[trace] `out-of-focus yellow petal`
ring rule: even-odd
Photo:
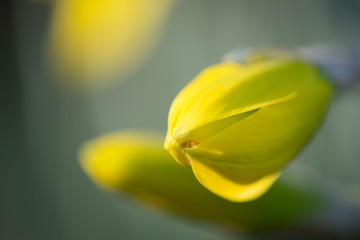
[[[146,164],[146,161],[152,161],[154,158],[162,160],[167,155],[159,146],[161,138],[156,134],[144,132],[141,133],[129,131],[127,132],[111,133],[83,145],[81,149],[80,156],[81,164],[84,169],[96,183],[110,190],[115,191],[127,186],[128,173],[133,176],[133,171],[138,171],[139,174],[131,177],[138,176],[140,179],[154,173],[150,171],[146,171],[141,164]],[[140,164],[141,169],[136,169],[138,164]],[[157,161],[149,164],[156,164]]]
[[[211,191],[229,200],[236,201],[247,201],[252,200],[265,192],[276,179],[278,173],[290,159],[294,157],[314,133],[325,113],[333,90],[331,85],[319,72],[316,68],[295,58],[278,56],[274,59],[272,58],[255,61],[246,64],[228,63],[220,64],[207,70],[185,88],[174,101],[169,114],[169,124],[165,147],[178,162],[191,167],[199,181]],[[229,66],[239,65],[237,69],[233,67],[229,72]],[[216,75],[208,74],[214,70]]]
[[[312,210],[318,207],[318,199],[310,192],[288,187],[278,182],[265,196],[251,202],[241,203],[230,202],[211,193],[198,182],[190,169],[182,167],[174,162],[170,155],[162,148],[161,139],[158,134],[136,131],[138,132],[121,132],[108,134],[91,141],[83,146],[80,152],[81,165],[90,178],[103,188],[114,193],[125,194],[148,208],[179,214],[198,219],[215,222],[244,229],[267,229],[285,227],[304,216]]]
[[[116,77],[119,78],[116,74],[120,74],[120,78],[124,78],[141,65],[149,54],[160,32],[162,24],[169,10],[172,0],[154,0],[150,1],[136,0],[56,0],[55,7],[50,30],[50,48],[55,69],[63,79],[76,86],[94,88],[106,81]]]

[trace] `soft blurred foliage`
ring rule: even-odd
[[[213,228],[193,222],[149,214],[127,202],[104,193],[91,183],[79,166],[76,153],[81,143],[107,132],[127,128],[145,128],[165,131],[169,106],[176,94],[202,69],[219,61],[224,53],[237,46],[277,46],[288,47],[337,41],[342,42],[356,41],[360,37],[359,19],[360,5],[358,1],[312,0],[297,1],[279,0],[270,1],[252,0],[184,0],[178,2],[164,24],[165,28],[156,48],[146,62],[125,82],[105,87],[95,95],[77,94],[59,87],[55,80],[56,76],[49,66],[46,50],[47,37],[52,25],[52,4],[48,1],[37,2],[20,0],[16,1],[3,0],[0,7],[1,27],[0,37],[1,56],[0,75],[2,79],[1,95],[1,130],[0,193],[0,239],[68,239],[175,239],[224,239],[224,235]],[[317,170],[320,176],[346,186],[347,192],[337,196],[359,206],[360,198],[359,152],[360,130],[358,123],[360,119],[359,91],[355,90],[337,97],[322,128],[309,146],[295,161],[306,163]],[[114,79],[122,79],[120,72]],[[333,188],[326,190],[337,191]]]

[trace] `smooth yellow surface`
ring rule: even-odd
[[[135,131],[127,131],[129,132],[111,133],[83,145],[80,155],[81,164],[84,169],[92,178],[96,182],[103,187],[114,192],[123,187],[122,184],[127,185],[127,173],[134,174],[130,171],[136,171],[136,165],[141,163],[141,161],[151,160],[156,157],[163,158],[164,152],[159,148],[161,136],[151,133],[143,132],[139,133]]]
[[[192,167],[194,173],[200,183],[216,194],[232,201],[247,201],[255,199],[264,193],[273,183],[286,163],[293,158],[309,139],[317,128],[325,113],[333,90],[331,85],[319,72],[316,68],[293,57],[287,56],[277,56],[272,58],[265,58],[243,63],[227,62],[212,66],[206,69],[195,78],[188,86],[183,89],[175,99],[170,109],[168,121],[168,130],[165,142],[165,147],[177,161],[184,165]]]
[[[56,0],[55,5],[52,22],[50,26],[50,48],[56,71],[66,80],[74,86],[93,88],[100,86],[103,82],[115,77],[120,78],[124,78],[140,66],[149,54],[159,34],[164,21],[168,13],[172,0],[150,0],[152,1],[136,0]]]
[[[152,210],[156,209],[168,213],[174,213],[193,218],[220,223],[226,225],[248,230],[253,229],[269,229],[285,227],[297,220],[299,220],[318,207],[318,200],[308,188],[304,191],[281,184],[277,184],[264,196],[254,201],[243,203],[236,203],[228,201],[211,193],[198,182],[189,168],[185,168],[176,163],[169,154],[162,147],[162,138],[159,134],[139,131],[127,131],[107,134],[88,142],[81,147],[80,156],[81,164],[84,170],[95,183],[111,193],[124,195],[140,205]]]

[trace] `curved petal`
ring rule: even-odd
[[[169,111],[168,132],[172,137],[174,135],[173,130],[177,129],[183,120],[188,111],[192,108],[192,103],[196,101],[199,95],[206,92],[210,90],[209,85],[214,87],[218,85],[218,83],[240,72],[243,72],[244,67],[240,64],[232,62],[228,62],[212,66],[203,71],[196,77],[194,81],[190,82],[177,96],[174,100]],[[213,92],[216,89],[212,89]]]
[[[237,63],[225,63],[214,66],[202,73],[188,86],[184,89],[174,101],[169,114],[169,131],[168,136],[178,136],[209,123],[255,109],[272,103],[276,103],[278,99],[285,99],[292,98],[294,93],[306,85],[310,78],[313,72],[313,68],[308,65],[296,60],[282,59],[265,61],[255,64],[245,65]]]
[[[238,181],[233,181],[216,172],[201,161],[191,161],[194,160],[190,157],[191,162],[193,171],[196,177],[201,184],[215,194],[233,202],[244,202],[253,200],[264,194],[273,184],[277,179],[280,175],[280,173],[275,173],[269,174],[253,182],[240,184]]]

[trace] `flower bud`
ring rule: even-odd
[[[321,209],[322,197],[307,186],[303,188],[295,184],[291,185],[289,180],[284,184],[279,182],[263,197],[251,202],[239,203],[230,202],[213,194],[201,185],[195,178],[190,169],[182,167],[174,162],[171,156],[162,147],[162,138],[157,134],[138,131],[134,132],[126,132],[110,133],[90,141],[81,148],[80,155],[81,165],[90,178],[105,190],[115,194],[125,195],[129,198],[151,210],[159,210],[163,212],[179,214],[192,218],[205,221],[213,222],[246,230],[252,230],[282,228],[286,227]]]
[[[168,119],[168,130],[164,146],[179,163],[191,167],[196,177],[200,183],[214,193],[229,200],[238,202],[252,200],[260,196],[269,189],[279,175],[281,170],[299,151],[314,133],[322,119],[327,108],[333,89],[332,84],[313,66],[293,56],[283,54],[270,57],[252,56],[244,63],[226,62],[209,67],[202,72],[186,87],[178,94],[171,106]]]

